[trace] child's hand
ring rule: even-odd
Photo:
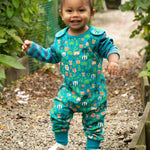
[[[120,75],[120,71],[119,64],[115,62],[109,62],[107,68],[109,73],[111,77],[116,77]]]
[[[27,40],[25,40],[23,45],[22,46],[22,51],[27,52],[28,52],[31,47],[32,43],[31,41]]]

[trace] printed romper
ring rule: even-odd
[[[103,131],[104,122],[104,118],[106,113],[107,101],[107,92],[105,83],[105,79],[102,73],[101,74],[102,68],[103,58],[108,58],[110,54],[115,53],[119,55],[118,50],[113,44],[113,39],[106,37],[105,31],[96,28],[92,26],[89,26],[89,30],[83,34],[76,36],[71,36],[67,34],[68,27],[58,32],[55,36],[55,42],[50,48],[46,49],[33,42],[32,46],[27,54],[32,56],[40,60],[51,63],[60,63],[60,70],[62,75],[64,79],[57,97],[53,100],[55,104],[53,108],[50,112],[51,118],[53,125],[53,132],[67,132],[69,129],[70,122],[75,112],[82,112],[83,119],[82,119],[85,135],[89,138],[97,140],[103,140],[104,136]]]

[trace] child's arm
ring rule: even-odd
[[[112,77],[120,75],[119,60],[120,56],[118,50],[118,49],[113,43],[113,39],[108,37],[107,37],[105,32],[103,32],[103,33],[100,37],[99,41],[97,42],[99,43],[98,48],[98,53],[101,57],[109,59],[108,60],[108,64],[107,68],[109,73]]]
[[[52,44],[50,48],[46,49],[39,45],[34,42],[33,42],[26,40],[22,46],[22,51],[26,52],[26,54],[31,56],[41,61],[47,62],[50,63],[58,63],[60,61],[59,57],[56,52],[55,49],[54,43],[53,46]]]
[[[119,60],[119,58],[118,54],[114,53],[113,53],[109,55],[108,60],[108,64],[107,68],[109,73],[111,77],[115,77],[120,75]]]

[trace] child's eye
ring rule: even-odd
[[[68,12],[72,12],[72,10],[68,10],[70,9],[66,10]]]
[[[86,11],[83,9],[78,10],[81,12],[82,12]]]

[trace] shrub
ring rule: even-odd
[[[141,52],[141,51],[145,50],[145,62],[142,63],[146,63],[146,69],[139,74],[139,77],[147,76],[149,81],[150,81],[150,50],[150,12],[150,1],[148,0],[130,0],[130,1],[125,3],[125,4],[120,6],[120,9],[123,11],[129,10],[133,10],[135,15],[134,20],[135,21],[139,21],[140,23],[137,28],[133,31],[130,37],[131,38],[138,34],[141,34],[141,36],[148,44],[143,48],[139,51],[139,55]]]
[[[137,28],[133,31],[130,37],[131,38],[133,38],[135,35],[140,34],[141,34],[141,36],[146,42],[147,40],[148,45],[143,48],[142,50],[145,49],[147,54],[149,55],[150,51],[150,12],[149,14],[150,10],[150,1],[148,0],[131,0],[129,1],[124,4],[120,6],[120,8],[122,11],[133,10],[135,15],[133,22],[134,21],[139,21],[140,23]],[[141,52],[140,50],[139,52]]]
[[[4,66],[15,67],[13,68],[22,69],[26,69],[17,61],[19,57],[23,56],[24,54],[21,50],[21,44],[23,44],[22,40],[29,39],[35,39],[39,44],[43,43],[44,39],[44,35],[37,31],[41,25],[40,21],[41,21],[43,16],[41,14],[41,3],[44,3],[48,1],[49,0],[42,0],[42,2],[38,0],[0,0],[0,89],[1,89],[4,79],[6,78],[4,70]]]
[[[101,11],[103,8],[103,0],[94,0],[94,1],[95,7],[94,5],[96,12],[97,12]]]

